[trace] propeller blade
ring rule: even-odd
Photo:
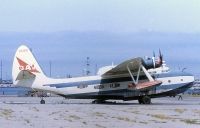
[[[163,63],[163,56],[160,49],[159,50],[159,59],[161,66]]]
[[[155,59],[155,52],[153,50],[153,56]]]

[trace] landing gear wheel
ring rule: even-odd
[[[91,102],[93,103],[91,104],[97,104],[97,101],[95,100]]]
[[[142,98],[141,96],[138,100],[139,104],[151,104],[151,98],[147,96],[143,96]]]
[[[91,102],[93,103],[91,104],[103,104],[107,102],[104,100],[95,100]]]
[[[40,102],[40,104],[45,104],[45,100],[42,98]]]
[[[138,100],[139,104],[143,104],[142,98],[139,98]]]
[[[142,98],[143,104],[150,104],[151,102],[151,98],[147,96],[145,96]]]
[[[42,90],[41,94],[42,93],[40,98],[41,98],[40,104],[45,104],[44,96],[44,92]]]

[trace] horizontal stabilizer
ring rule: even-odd
[[[20,71],[16,79],[17,80],[22,80],[29,79],[33,79],[37,76],[36,75],[26,70],[21,70],[23,71]]]

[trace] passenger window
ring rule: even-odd
[[[171,83],[171,80],[168,80],[168,83]]]
[[[183,81],[183,79],[180,80]]]

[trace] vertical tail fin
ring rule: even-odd
[[[36,77],[43,77],[45,76],[42,70],[36,60],[34,56],[28,47],[24,45],[21,45],[17,50],[15,54],[13,63],[12,72],[13,83],[14,85],[18,85],[22,86],[31,87]]]

